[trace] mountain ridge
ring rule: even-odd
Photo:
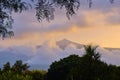
[[[79,44],[76,42],[71,41],[67,39],[63,39],[59,41],[56,41],[56,45],[60,46],[58,47],[60,48],[64,50],[65,50],[65,48],[71,44],[75,45],[77,49],[79,49],[83,47],[84,45],[83,44]]]
[[[65,48],[71,44],[75,45],[77,49],[79,49],[85,46],[85,44],[78,43],[64,38],[64,39],[57,41],[56,42],[57,45],[64,50]],[[108,50],[120,50],[120,48],[116,48],[108,47],[102,47]],[[68,44],[63,44],[66,43]],[[95,45],[98,46],[100,45]],[[61,45],[61,43],[62,43],[62,44]]]

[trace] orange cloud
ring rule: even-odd
[[[50,22],[51,23],[45,22],[41,22],[43,23],[36,22],[35,18],[29,16],[33,15],[33,13],[29,13],[29,14],[26,13],[17,17],[17,20],[19,21],[15,22],[15,23],[17,27],[15,27],[15,37],[12,39],[7,39],[3,41],[1,39],[0,44],[1,45],[5,46],[20,45],[33,45],[40,44],[45,41],[50,39],[57,40],[64,38],[68,38],[70,40],[76,41],[83,44],[90,44],[88,43],[98,44],[102,46],[115,47],[120,47],[120,37],[119,39],[120,30],[119,26],[120,26],[119,22],[120,20],[119,11],[117,7],[113,8],[115,7],[111,8],[111,11],[105,12],[98,9],[94,9],[88,10],[87,9],[80,11],[78,11],[77,15],[73,16],[74,17],[70,19],[72,20],[67,20],[66,16],[61,13],[60,15],[56,16],[55,20]],[[22,20],[25,16],[27,19]]]

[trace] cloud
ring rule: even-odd
[[[88,3],[86,0],[82,0],[80,9],[76,12],[76,15],[73,15],[69,21],[67,18],[64,9],[60,10],[61,9],[56,9],[55,15],[55,19],[52,21],[48,22],[44,21],[39,23],[36,18],[35,15],[35,10],[31,10],[24,12],[20,14],[15,14],[14,17],[15,20],[14,25],[14,31],[15,33],[14,40],[10,40],[2,41],[1,40],[1,44],[6,45],[11,45],[32,44],[32,45],[44,42],[45,41],[51,39],[58,39],[67,38],[75,40],[80,42],[87,43],[96,43],[101,45],[104,41],[104,43],[104,44],[108,43],[106,42],[107,40],[109,44],[111,44],[108,39],[112,37],[109,37],[110,33],[111,33],[114,38],[111,39],[113,39],[117,38],[113,36],[115,36],[119,37],[118,34],[118,28],[114,29],[116,28],[113,29],[113,27],[119,26],[119,12],[120,14],[119,7],[119,0],[115,0],[115,3],[110,5],[109,0],[93,0],[93,7],[91,8],[88,7]],[[116,35],[112,30],[112,33],[108,30],[112,29],[116,31]],[[113,40],[114,44],[116,41],[117,40]],[[89,40],[89,42],[85,42],[88,40]],[[104,38],[104,40],[105,41],[101,40]],[[100,41],[98,40],[95,39],[100,39]],[[2,42],[6,42],[4,44]],[[96,29],[94,28],[95,26],[96,28]],[[108,26],[109,28],[109,29],[107,28]],[[100,38],[97,37],[99,36]],[[44,39],[43,37],[44,35]],[[103,42],[100,42],[101,41]]]
[[[34,65],[42,65],[43,64],[49,66],[52,62],[60,60],[60,59],[68,56],[74,54],[80,55],[81,56],[85,53],[84,48],[78,49],[74,48],[70,46],[68,47],[64,50],[51,48],[50,47],[48,48],[49,47],[44,47],[43,49],[43,47],[40,49],[38,49],[37,54],[37,55],[27,61],[29,64],[33,66]],[[118,65],[119,67],[120,63],[119,61],[120,59],[120,54],[116,54],[115,52],[111,52],[102,48],[99,47],[97,50],[101,55],[101,60],[107,63],[108,64]],[[120,53],[120,51],[117,52]]]
[[[55,13],[56,16],[54,20],[50,22],[42,21],[44,22],[38,22],[34,16],[33,17],[34,13],[33,12],[29,13],[30,12],[23,13],[19,15],[15,15],[15,24],[14,22],[15,29],[15,33],[18,35],[20,35],[28,33],[32,33],[36,32],[43,33],[56,32],[56,31],[60,32],[69,31],[70,28],[74,26],[78,26],[78,24],[80,28],[80,26],[82,27],[86,25],[84,24],[86,24],[84,20],[84,16],[82,14],[77,16],[73,16],[73,20],[72,17],[69,21],[67,18],[64,12],[59,10],[57,10],[59,11]]]
[[[49,66],[52,62],[57,61],[72,54],[74,54],[83,55],[84,51],[83,52],[83,48],[79,49],[75,49],[77,48],[73,45],[69,45],[65,50],[59,48],[58,45],[57,46],[55,42],[48,41],[46,42],[38,48],[36,50],[36,55],[32,57],[32,58],[27,61],[26,62],[32,66],[30,67],[34,67],[35,65],[38,66],[46,65],[48,67],[42,68],[44,67],[40,67],[37,69],[48,69]]]
[[[119,63],[120,57],[120,50],[110,50],[110,51],[103,48],[100,48],[100,46],[97,50],[101,55],[101,60],[108,63],[109,64],[117,65],[120,66],[120,61]]]
[[[34,53],[32,48],[27,46],[11,46],[13,47],[1,48],[0,49],[0,65],[1,69],[6,62],[10,62],[12,66],[14,64],[16,60],[20,60],[25,61],[30,59],[30,58],[34,56]]]
[[[20,59],[24,61],[22,62],[29,63],[27,64],[31,66],[31,69],[48,69],[49,66],[52,62],[60,60],[60,59],[68,56],[73,54],[77,54],[77,55],[81,56],[86,53],[85,52],[85,51],[83,47],[79,49],[78,50],[74,44],[71,44],[64,49],[64,50],[59,47],[56,43],[56,41],[50,40],[48,41],[46,41],[42,44],[38,44],[33,46],[32,44],[32,46],[28,45],[17,46],[13,46],[5,48],[0,47],[0,56],[1,54],[0,58],[1,68],[2,66],[2,65],[6,63],[8,61],[12,63],[13,64],[16,60],[20,60]],[[108,63],[109,64],[120,65],[120,52],[119,48],[118,50],[108,50],[101,47],[98,47],[97,50],[101,55],[101,60]],[[80,44],[78,43],[78,45],[82,45]],[[61,44],[63,44],[62,42]]]
[[[114,4],[111,4],[106,0],[107,1],[103,0],[98,0],[100,1],[93,0],[93,6],[94,7],[90,8],[87,7],[88,3],[86,1],[82,1],[81,3],[81,7],[80,8],[77,12],[76,15],[72,16],[70,20],[68,20],[64,11],[66,10],[62,9],[64,10],[57,9],[55,13],[55,19],[53,21],[49,22],[44,21],[39,23],[36,18],[35,15],[35,10],[32,10],[24,12],[21,14],[15,14],[14,19],[15,17],[15,24],[14,22],[15,29],[14,27],[16,35],[21,35],[25,34],[29,33],[28,34],[36,32],[42,33],[55,32],[53,31],[63,32],[71,29],[71,27],[77,26],[78,28],[85,27],[101,25],[105,25],[107,24],[111,25],[113,22],[113,24],[116,23],[118,24],[119,20],[119,7],[118,2],[120,1],[116,0]],[[102,3],[102,7],[101,5]],[[85,9],[84,7],[85,5]]]
[[[74,46],[76,45],[70,45],[65,48],[65,50],[62,49],[58,47],[58,45],[51,45],[51,43],[49,40],[48,42],[46,42],[42,45],[40,46],[42,47],[37,48],[37,50],[36,55],[27,61],[29,64],[33,66],[34,65],[41,65],[43,64],[49,66],[52,62],[60,60],[60,59],[68,56],[73,54],[77,54],[77,55],[81,56],[86,53],[85,52],[85,51],[83,47],[80,49],[78,49]],[[120,65],[120,61],[119,63],[120,57],[120,50],[111,50],[113,51],[105,49],[101,47],[98,47],[96,51],[100,53],[101,57],[101,60],[109,64],[118,65]],[[53,41],[52,43],[53,44]]]

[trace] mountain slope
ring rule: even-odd
[[[74,42],[71,41],[66,39],[62,39],[64,40],[57,41],[56,44],[56,45],[60,46],[58,47],[64,50],[65,50],[65,48],[72,44],[73,45],[78,49],[82,48],[82,47],[85,45]]]

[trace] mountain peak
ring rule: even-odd
[[[83,44],[78,44],[80,43],[73,42],[67,39],[63,39],[61,40],[56,42],[56,45],[60,47],[59,48],[63,49],[64,51],[65,49],[65,48],[72,44],[72,45],[77,46],[75,47],[81,49],[79,48],[83,47]]]
[[[60,41],[69,41],[69,40],[65,38]]]

